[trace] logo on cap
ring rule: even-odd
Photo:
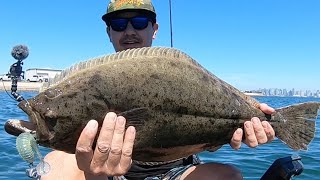
[[[143,0],[115,0],[114,5],[114,10],[120,9],[121,8],[126,5],[130,5],[136,7],[138,7],[142,5],[143,4],[144,4]]]

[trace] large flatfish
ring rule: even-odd
[[[127,119],[127,126],[132,125],[136,127],[137,131],[133,155],[133,160],[144,161],[169,161],[207,150],[214,150],[218,147],[229,142],[236,128],[243,127],[244,122],[254,117],[269,121],[275,130],[276,136],[291,148],[296,150],[305,149],[315,135],[315,120],[320,103],[312,102],[294,105],[278,109],[271,115],[266,115],[259,110],[259,102],[243,93],[217,77],[207,70],[185,53],[173,48],[152,47],[148,48],[132,49],[100,57],[79,63],[62,72],[60,76],[56,77],[46,89],[33,98],[21,102],[18,106],[28,114],[30,121],[10,121],[6,123],[6,129],[12,134],[18,135],[17,130],[24,131],[28,130],[36,134],[36,140],[40,145],[74,154],[76,144],[80,134],[87,122],[92,119],[98,120],[100,127],[107,112],[111,111],[123,116]]]

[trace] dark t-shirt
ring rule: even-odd
[[[144,179],[147,177],[153,177],[160,176],[164,174],[172,169],[177,167],[186,166],[192,164],[196,165],[200,163],[200,162],[199,158],[195,155],[190,155],[192,156],[175,161],[158,165],[155,162],[155,166],[153,163],[135,163],[134,161],[128,173],[124,176],[128,179],[133,180],[139,180]]]

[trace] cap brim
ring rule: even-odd
[[[102,19],[107,25],[108,23],[109,22],[111,18],[116,16],[120,13],[125,12],[141,12],[141,13],[146,15],[152,19],[156,19],[156,13],[153,12],[148,10],[142,9],[125,9],[121,10],[118,10],[110,13],[104,14],[102,17]]]

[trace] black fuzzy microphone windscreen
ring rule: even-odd
[[[17,60],[21,61],[27,58],[29,54],[29,51],[27,46],[23,45],[16,45],[18,46],[14,46],[11,52],[12,57]]]

